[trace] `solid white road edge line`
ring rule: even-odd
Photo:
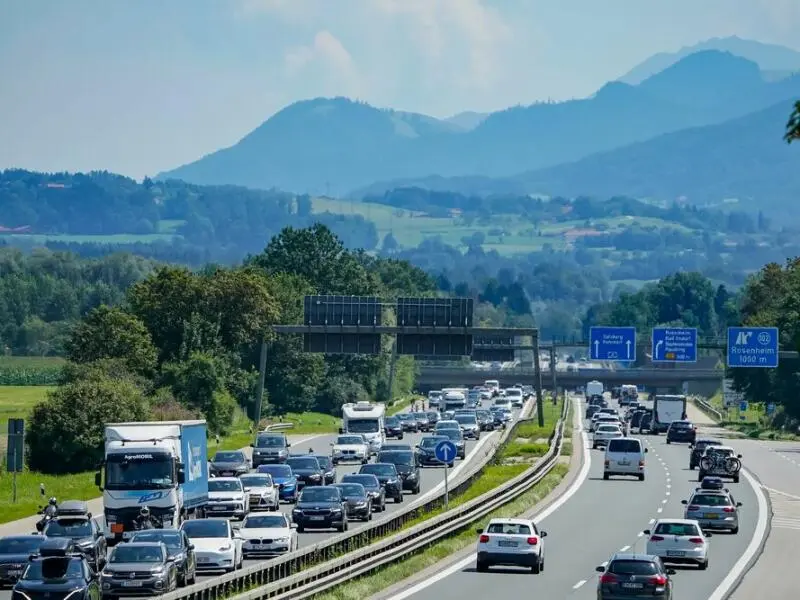
[[[587,479],[591,468],[591,455],[588,437],[579,419],[579,431],[584,449],[584,461],[578,476],[564,493],[550,505],[532,519],[539,524],[560,508],[574,495]],[[402,591],[392,596],[386,600],[403,600],[448,577],[474,563],[476,559],[476,553],[470,555],[440,572],[433,575],[429,578]],[[574,400],[574,411],[580,411],[580,402]]]
[[[722,600],[731,590],[757,553],[768,530],[769,519],[768,510],[768,504],[764,490],[760,484],[747,470],[743,469],[742,473],[756,495],[758,508],[758,518],[754,533],[746,549],[725,578],[708,598],[708,600]]]

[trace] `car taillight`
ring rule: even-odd
[[[535,537],[528,537],[527,539],[527,543],[530,545],[537,545],[538,543],[538,538],[534,536]]]
[[[725,507],[724,506],[723,511],[727,513],[731,513],[735,512],[735,508],[733,507]]]
[[[480,543],[488,543],[490,539],[488,535],[482,534],[479,539]]]
[[[697,505],[689,505],[687,508],[688,511],[697,511],[701,508]]]
[[[639,467],[643,467],[645,466],[645,462],[644,460],[640,460],[639,463]]]
[[[605,573],[601,575],[600,579],[600,583],[605,584],[609,584],[616,583],[618,582],[618,578],[613,574],[607,573]]]
[[[691,537],[693,538],[689,538],[689,542],[695,544],[701,544],[704,542],[703,538],[697,537]]]
[[[666,585],[667,581],[667,580],[666,576],[662,575],[657,575],[650,578],[648,579],[649,583],[656,585],[662,585],[660,586]]]
[[[650,541],[656,542],[663,541],[664,539],[664,537],[658,535],[654,535],[650,537]]]

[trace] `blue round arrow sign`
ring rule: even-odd
[[[434,451],[435,457],[441,462],[449,464],[455,460],[457,453],[457,448],[453,442],[445,440],[440,442],[435,446]]]

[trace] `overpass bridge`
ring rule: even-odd
[[[642,385],[648,388],[680,389],[685,382],[697,384],[701,387],[714,390],[720,387],[724,372],[720,369],[684,369],[641,368],[619,370],[597,369],[580,369],[576,371],[556,371],[556,383],[558,387],[572,388],[583,386],[588,382],[594,380],[602,381],[607,387],[615,385],[629,384]],[[446,366],[420,366],[417,378],[417,389],[424,391],[450,386],[473,386],[482,384],[486,380],[495,379],[506,385],[517,383],[535,385],[536,372],[534,368],[490,369],[469,369]],[[552,387],[552,372],[548,369],[541,369],[542,388],[548,389]]]

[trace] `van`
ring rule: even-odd
[[[612,476],[631,476],[636,477],[643,482],[645,478],[645,455],[648,451],[638,438],[623,437],[609,440],[606,448],[603,479],[607,480]]]

